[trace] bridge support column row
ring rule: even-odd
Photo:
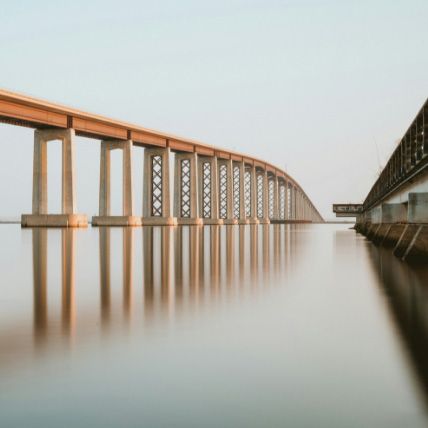
[[[124,226],[194,224],[267,224],[271,221],[281,221],[300,217],[298,193],[297,188],[286,180],[278,177],[262,167],[248,164],[241,160],[225,159],[214,156],[199,156],[195,153],[179,152],[175,154],[174,197],[173,216],[171,212],[170,175],[170,148],[145,148],[144,155],[143,201],[143,216],[134,216],[132,166],[133,140],[105,140],[101,142],[100,159],[99,213],[91,219],[94,226]],[[33,203],[32,214],[22,215],[22,226],[87,226],[87,217],[76,213],[74,154],[74,129],[35,130],[33,173]],[[48,214],[47,197],[47,141],[60,140],[62,144],[62,214]],[[122,215],[111,215],[111,150],[122,150]]]

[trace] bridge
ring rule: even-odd
[[[323,222],[323,218],[297,181],[278,167],[253,157],[127,123],[11,92],[0,89],[0,122],[18,126],[34,128],[33,186],[31,214],[23,214],[20,221],[23,227],[49,226],[54,227],[85,227],[89,223],[86,215],[77,213],[75,180],[74,139],[77,134],[101,142],[100,165],[99,215],[92,218],[92,226],[109,226],[235,224],[264,224],[280,222]],[[61,214],[48,213],[47,162],[47,143],[51,141],[60,141],[62,145],[62,179]],[[123,158],[122,216],[112,216],[110,208],[110,154],[111,150],[121,150]],[[132,166],[132,151],[139,148],[144,149],[143,206],[142,217],[135,214],[133,201]],[[170,156],[174,152],[173,205],[171,210]]]
[[[395,255],[403,260],[414,261],[426,261],[428,257],[428,99],[422,107],[397,145],[383,170],[369,192],[362,205],[361,212],[355,214],[357,219],[355,229],[376,244],[392,248]],[[351,204],[341,204],[347,206],[351,209]]]

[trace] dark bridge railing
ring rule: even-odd
[[[365,211],[376,205],[393,191],[427,167],[428,163],[428,100],[427,100],[400,141],[379,177],[371,189],[363,204]]]

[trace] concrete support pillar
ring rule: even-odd
[[[227,160],[221,159],[223,160],[218,160],[218,165],[219,169],[226,167],[226,218],[222,219],[224,224],[238,224],[238,219],[234,218],[233,207],[234,209],[233,198],[233,164],[232,160]],[[223,191],[222,190],[219,185],[219,192]],[[221,178],[219,175],[219,181]]]
[[[199,216],[202,220],[203,224],[216,225],[223,224],[223,220],[219,218],[219,198],[218,175],[218,170],[217,157],[204,157],[198,156],[198,194]]]
[[[269,188],[268,175],[266,170],[264,171],[263,172],[263,216],[258,221],[262,224],[268,224],[270,223],[269,216]]]
[[[177,219],[171,216],[170,195],[169,160],[170,148],[156,149],[146,148],[144,152],[144,167],[143,190],[143,212],[142,225],[177,225]]]
[[[218,168],[217,157],[212,157],[211,180],[211,218],[214,223],[212,224],[223,224],[223,221],[219,217],[219,203],[218,172]]]
[[[122,143],[123,147],[122,173],[123,179],[123,216],[133,216],[133,196],[132,173],[132,149],[133,145],[131,140],[129,140],[124,143]]]
[[[428,193],[422,192],[420,193],[409,193],[408,198],[408,223],[428,223]]]
[[[32,210],[32,214],[23,214],[21,218],[21,223],[23,227],[83,227],[87,226],[87,216],[76,214],[75,175],[74,152],[74,137],[75,133],[73,129],[48,129],[46,130],[35,130],[34,135],[33,181]],[[47,143],[58,139],[62,144],[62,183],[61,206],[61,214],[48,214],[47,173]]]
[[[292,191],[293,209],[293,220],[297,220],[297,190],[295,186],[292,186]]]
[[[275,176],[273,179],[273,214],[272,219],[278,221],[276,220],[280,220],[279,215],[279,191],[278,178]]]
[[[47,214],[48,209],[47,200],[47,142],[41,138],[41,131],[36,130],[34,134],[34,145],[33,168],[33,182],[32,205],[32,214]]]
[[[284,211],[284,220],[289,220],[289,209],[288,190],[288,182],[286,179],[284,184],[285,188],[285,192]]]
[[[137,226],[141,225],[141,218],[133,215],[133,197],[132,174],[132,147],[133,145],[131,140],[124,141],[120,140],[107,140],[101,142],[100,167],[99,207],[99,216],[92,217],[92,226]],[[118,149],[122,151],[122,216],[111,216],[111,209],[111,151]]]
[[[62,139],[62,214],[75,214],[76,210],[75,179],[75,165],[74,152],[74,130],[68,129],[65,133],[64,137]]]
[[[203,223],[202,219],[199,215],[198,204],[199,206],[198,189],[198,162],[196,153],[175,153],[174,184],[174,215],[177,219],[178,224],[195,225],[202,225]]]
[[[238,163],[239,171],[239,224],[246,224],[250,223],[246,216],[245,207],[245,190],[244,186],[245,174],[245,165],[243,161]]]
[[[251,177],[250,203],[251,205],[251,214],[249,219],[249,223],[254,224],[258,224],[259,220],[257,216],[257,177],[256,170],[255,166],[252,166],[250,171]]]
[[[110,216],[111,212],[110,201],[110,181],[111,161],[110,150],[108,147],[107,142],[101,142],[100,167],[100,180],[99,203],[99,216]],[[94,225],[94,218],[93,223]]]

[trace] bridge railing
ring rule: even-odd
[[[422,107],[406,132],[398,144],[383,170],[371,189],[363,204],[365,211],[376,205],[393,191],[427,167],[428,163],[428,99]]]

